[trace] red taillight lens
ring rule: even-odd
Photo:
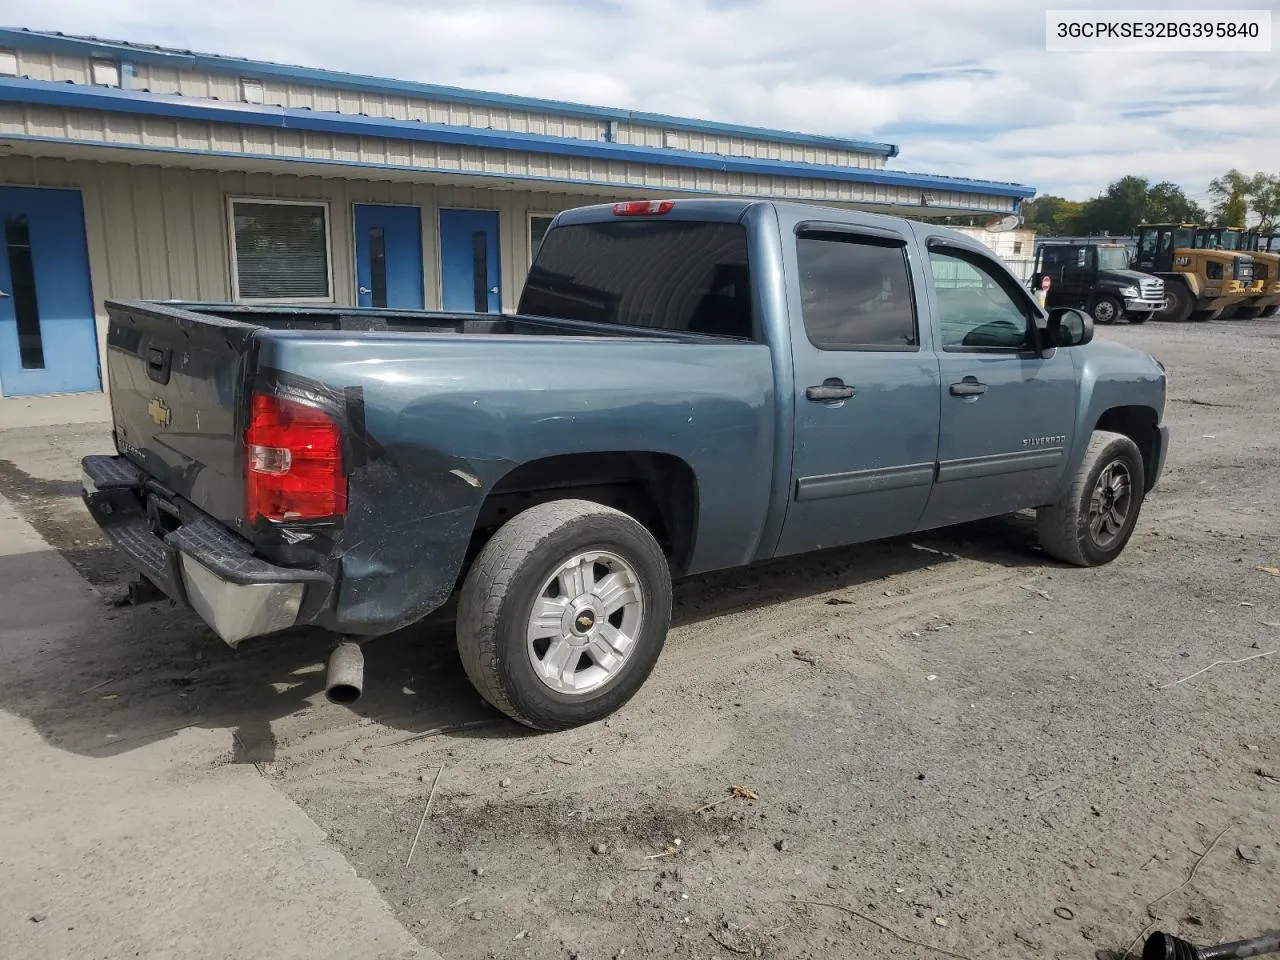
[[[612,211],[615,216],[630,216],[659,215],[668,213],[674,208],[674,202],[669,200],[655,201],[639,200],[641,201],[620,202],[613,205]]]
[[[246,517],[251,525],[261,517],[274,521],[295,521],[319,519],[345,515],[347,508],[347,481],[342,468],[340,429],[335,421],[321,410],[283,398],[255,394],[251,400],[250,419],[245,434],[245,467]]]

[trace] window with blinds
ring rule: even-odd
[[[233,252],[236,274],[236,298],[240,300],[300,300],[327,301],[333,299],[330,276],[327,205],[321,204],[249,200],[232,200]]]

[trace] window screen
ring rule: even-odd
[[[803,323],[810,341],[821,349],[908,348],[918,344],[911,286],[904,244],[839,234],[801,234],[797,240]]]
[[[237,294],[240,299],[265,300],[331,300],[327,235],[327,208],[321,204],[270,203],[250,201],[232,201]]]
[[[738,223],[667,220],[618,220],[556,227],[545,234],[521,297],[519,312],[530,315],[749,339],[753,331],[746,230]]]

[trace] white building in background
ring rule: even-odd
[[[1034,230],[1019,227],[1007,230],[992,230],[985,227],[952,227],[974,238],[985,245],[1003,259],[1013,272],[1024,282],[1028,282],[1032,276],[1036,244],[1036,234]]]
[[[800,200],[916,217],[1013,214],[1034,189],[1022,185],[889,170],[896,146],[482,92],[28,30],[0,30],[0,212],[6,249],[0,259],[0,345],[0,396],[99,390],[106,299],[260,300],[496,312],[513,309],[533,252],[554,214],[569,207],[619,198],[732,195]]]

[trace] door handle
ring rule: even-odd
[[[974,377],[966,377],[961,382],[950,384],[950,393],[955,396],[966,397],[975,397],[984,394],[987,390],[987,385],[979,381]]]
[[[371,289],[367,287],[361,286],[358,289],[359,294],[364,295],[371,294]]]
[[[822,385],[810,386],[806,389],[806,396],[808,400],[818,402],[828,402],[852,398],[855,394],[855,388],[845,385],[840,378],[827,378]]]
[[[499,287],[496,286],[489,288],[489,293],[495,295],[499,294]]]
[[[7,291],[0,290],[0,299],[6,299],[12,297]]]

